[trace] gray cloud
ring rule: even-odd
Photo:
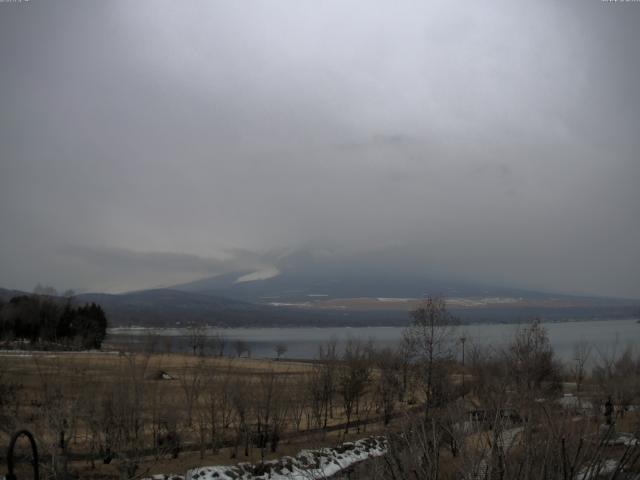
[[[165,287],[198,279],[230,273],[237,273],[239,277],[243,274],[266,271],[275,265],[274,252],[257,253],[238,249],[225,251],[220,258],[212,258],[183,253],[136,251],[120,248],[76,246],[69,245],[59,249],[53,254],[60,258],[76,272],[81,272],[88,278],[87,285],[93,284],[93,288],[100,290],[125,291],[151,287]]]
[[[116,290],[171,283],[233,268],[253,257],[266,264],[263,253],[303,245],[358,252],[399,244],[423,267],[493,283],[555,290],[640,297],[640,241],[638,136],[640,67],[636,52],[640,7],[636,4],[572,1],[454,3],[450,2],[229,2],[34,1],[0,4],[0,105],[0,285],[29,289],[39,281],[65,287]]]

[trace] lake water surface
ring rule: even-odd
[[[222,335],[226,342],[225,354],[233,356],[234,350],[233,345],[238,339],[244,341],[250,348],[252,357],[275,357],[274,349],[277,344],[284,344],[287,349],[284,358],[311,359],[316,357],[319,346],[335,339],[340,347],[349,339],[370,340],[378,346],[395,346],[401,341],[404,329],[400,327],[337,327],[321,328],[293,327],[291,328],[208,328],[206,335]],[[574,345],[581,340],[589,342],[593,347],[593,356],[597,357],[599,352],[606,354],[620,352],[628,346],[636,347],[640,346],[640,324],[635,319],[543,323],[556,354],[564,360],[570,360],[573,356]],[[149,341],[151,333],[156,339],[156,351],[163,351],[168,340],[173,351],[189,351],[188,329],[178,328],[166,329],[116,328],[110,329],[108,340],[114,344],[125,341],[142,346]],[[467,349],[473,344],[500,347],[508,343],[523,325],[509,324],[476,324],[459,326],[454,336],[458,338],[464,335],[468,340],[466,344]]]

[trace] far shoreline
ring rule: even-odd
[[[229,330],[282,329],[320,329],[318,330],[345,328],[355,329],[374,328],[405,328],[411,324],[408,320],[405,324],[397,323],[362,324],[358,325],[351,324],[319,325],[289,324],[275,325],[276,324],[264,325],[243,325],[235,326],[223,325],[195,324],[208,330]],[[589,318],[574,318],[556,319],[532,318],[528,320],[500,321],[468,321],[460,322],[454,325],[459,327],[488,325],[486,326],[503,325],[526,325],[538,319],[542,324],[572,323],[597,322],[616,321],[634,321],[640,325],[640,318],[628,317],[591,317]],[[132,326],[123,326],[107,327],[107,334],[117,335],[121,332],[152,331],[160,332],[170,330],[188,330],[192,325],[158,326],[130,325]]]

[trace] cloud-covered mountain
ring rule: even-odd
[[[430,295],[442,295],[446,297],[511,297],[542,300],[546,298],[571,297],[557,293],[546,293],[511,287],[497,286],[446,276],[436,269],[431,269],[419,261],[413,261],[411,251],[399,247],[374,250],[364,253],[338,253],[325,250],[303,249],[295,250],[271,257],[272,265],[261,270],[243,270],[211,277],[173,287],[178,290],[219,295],[259,303],[302,302],[318,299],[377,297],[421,298]]]

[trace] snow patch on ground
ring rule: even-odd
[[[498,439],[498,444],[505,449],[509,449],[515,442],[518,436],[523,432],[524,428],[522,427],[515,427],[515,428],[504,430],[501,434]]]
[[[565,409],[586,412],[590,412],[593,408],[593,404],[588,400],[575,396],[571,394],[564,394],[564,396],[558,399],[558,403]]]
[[[640,441],[633,435],[629,433],[619,433],[617,437],[606,441],[606,444],[612,446],[635,446],[640,445]]]
[[[613,459],[609,459],[601,463],[590,468],[586,468],[580,471],[576,476],[576,480],[587,480],[594,479],[602,475],[606,475],[611,474],[617,470],[618,466],[618,461]]]
[[[86,355],[97,355],[101,356],[108,355],[118,355],[121,353],[117,351],[85,350],[74,350],[70,351],[60,350],[10,350],[2,349],[0,352],[0,356],[5,357],[30,357],[37,356],[49,358],[53,358],[63,356]]]
[[[144,480],[301,480],[322,479],[330,477],[355,464],[368,459],[384,455],[387,450],[387,443],[385,437],[370,437],[353,442],[347,442],[336,448],[325,448],[313,450],[302,450],[294,457],[285,457],[260,464],[240,463],[234,466],[213,466],[196,468],[188,471],[185,476],[175,475],[156,475]]]

